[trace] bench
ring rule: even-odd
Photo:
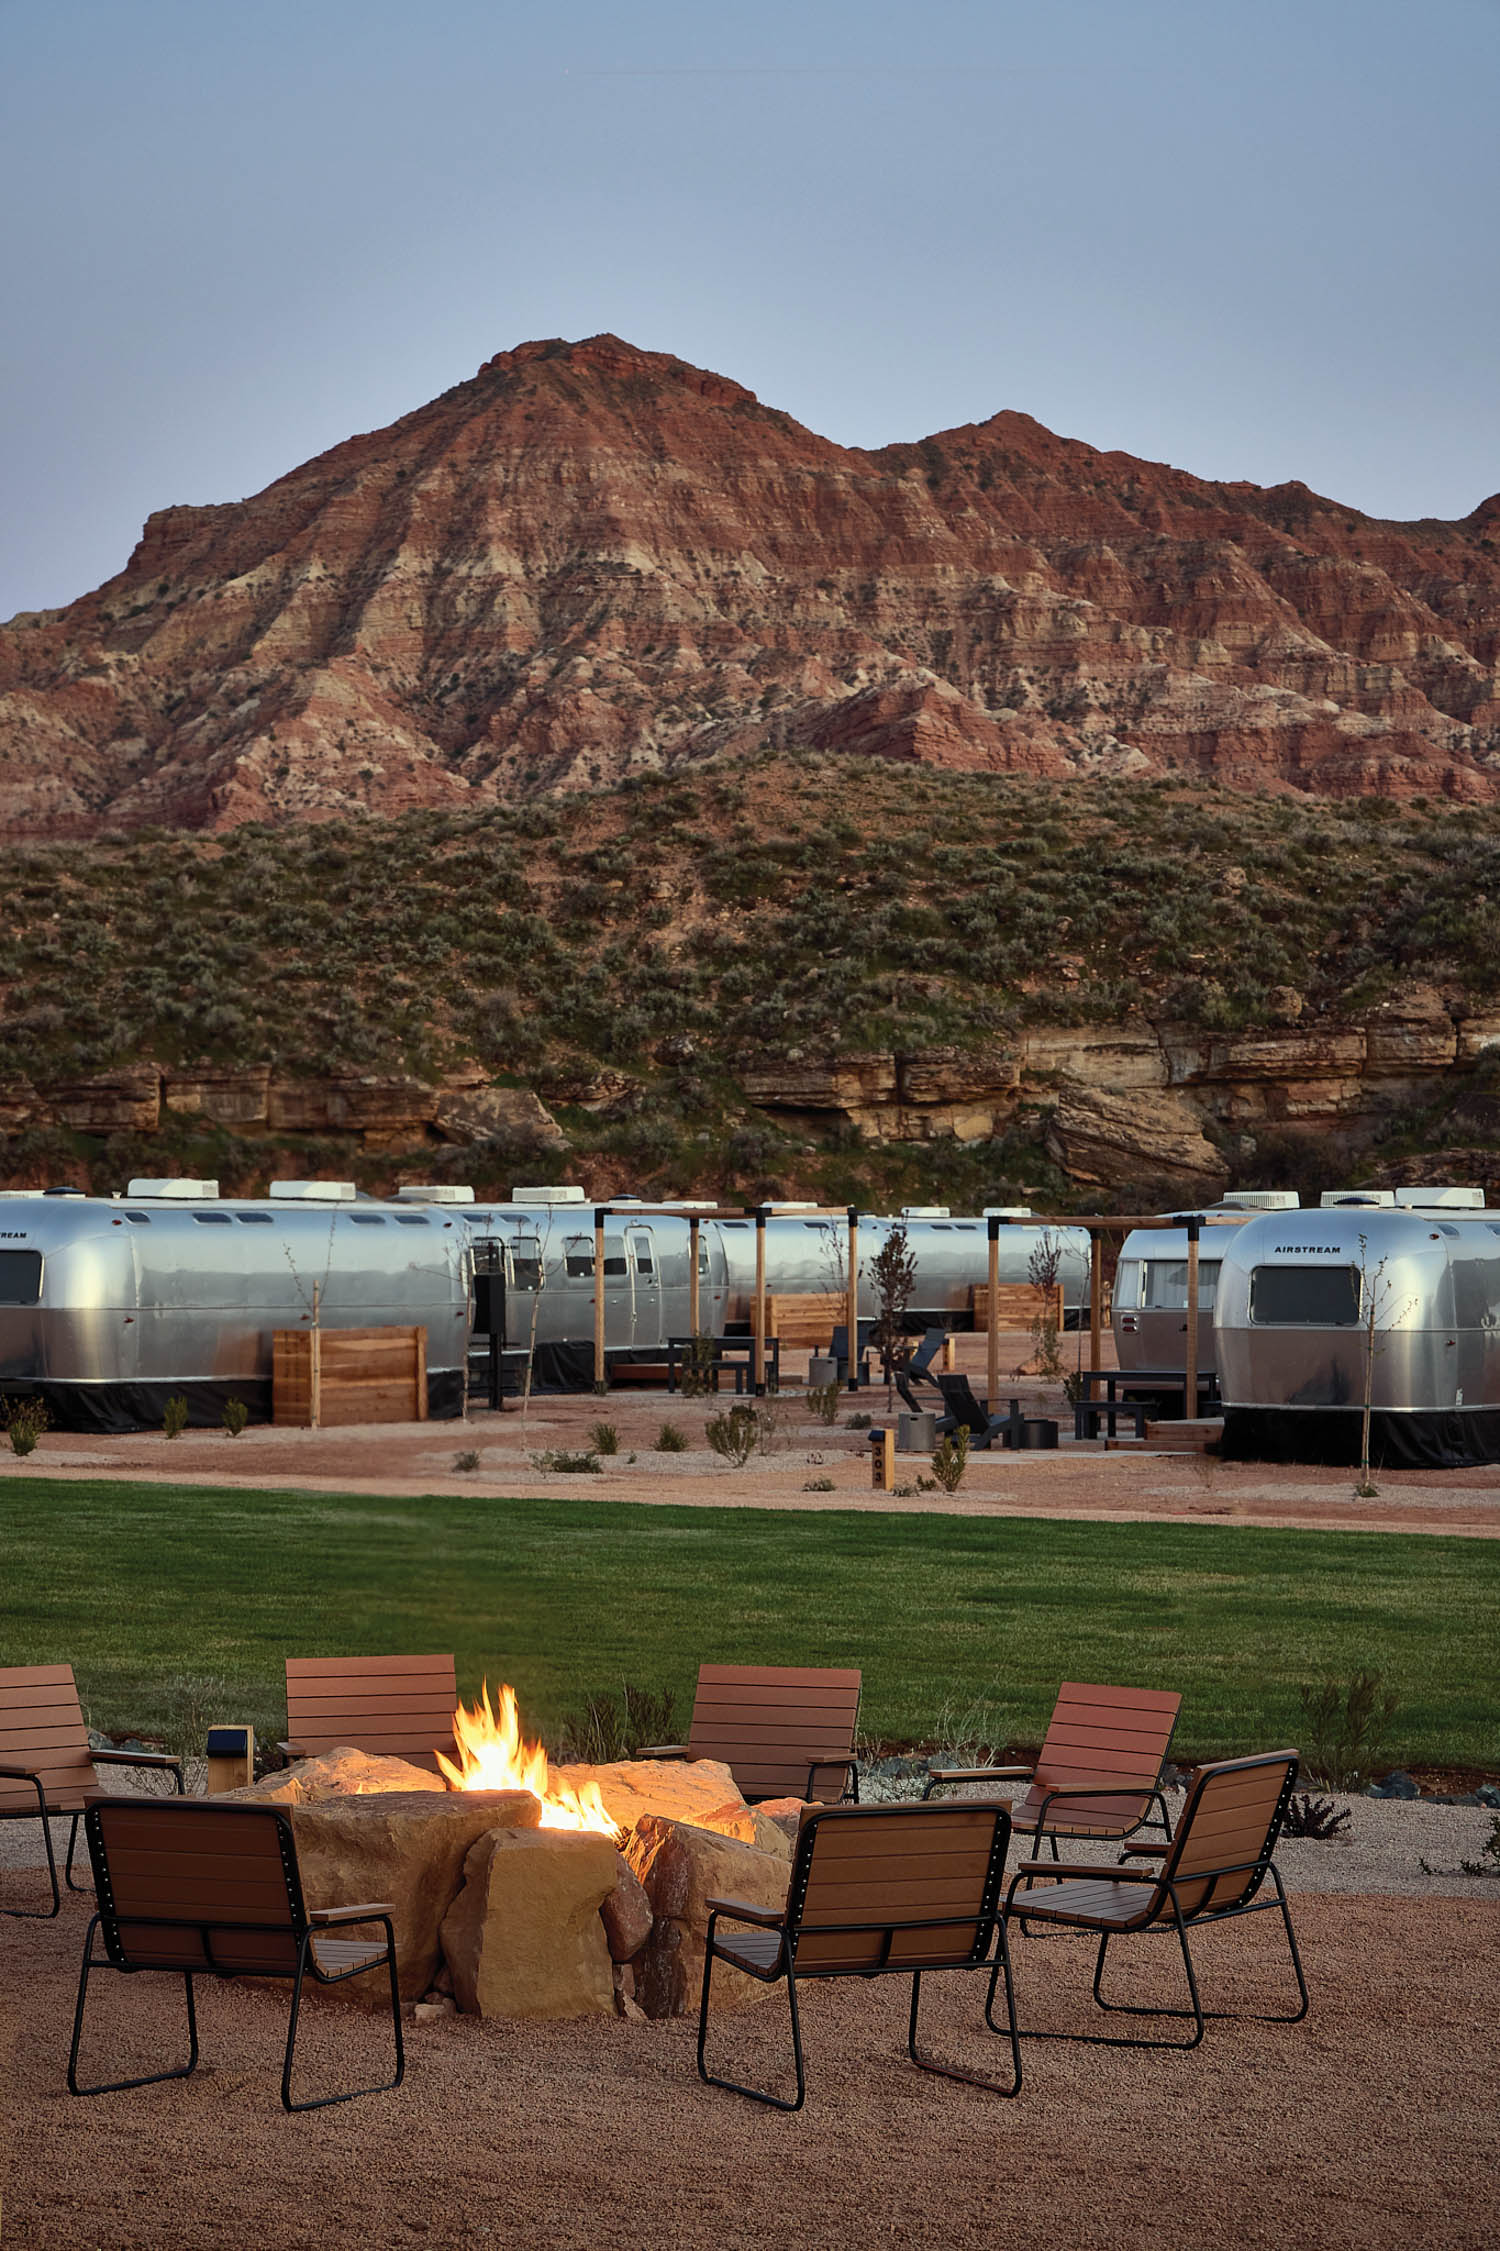
[[[1148,1417],[1153,1411],[1150,1402],[1136,1399],[1089,1399],[1078,1400],[1074,1407],[1074,1440],[1094,1439],[1100,1435],[1099,1423],[1104,1420],[1106,1435],[1111,1439],[1116,1438],[1116,1418],[1123,1415],[1132,1421],[1135,1438],[1146,1439]]]

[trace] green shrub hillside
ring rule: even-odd
[[[1275,1024],[1300,996],[1304,1022],[1363,1010],[1416,977],[1479,999],[1500,989],[1500,808],[1237,795],[1189,780],[1063,784],[906,770],[848,758],[764,756],[644,778],[609,793],[497,809],[206,836],[149,831],[87,843],[13,845],[0,854],[0,1017],[7,1081],[57,1082],[133,1063],[251,1065],[314,1078],[336,1067],[433,1079],[464,1060],[540,1093],[601,1185],[810,1186],[825,1194],[918,1191],[938,1178],[954,1201],[1011,1181],[1060,1196],[1032,1120],[976,1151],[855,1148],[849,1129],[777,1125],[746,1105],[736,1076],[759,1056],[822,1061],[865,1050],[1000,1047],[1030,1020],[1083,1021],[1133,1010],[1226,1031]],[[161,1136],[109,1144],[21,1124],[0,1142],[0,1166],[12,1180],[49,1164],[117,1186],[122,1168],[212,1170],[246,1187],[291,1146],[312,1166],[330,1159],[319,1143],[246,1139],[166,1116]],[[435,1159],[493,1188],[530,1154],[523,1137]],[[371,1152],[353,1168],[378,1186],[383,1160]]]

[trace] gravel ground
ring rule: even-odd
[[[1351,1896],[1293,1901],[1314,2004],[1300,2027],[1217,2021],[1191,2056],[1030,2042],[1023,2095],[1014,2103],[914,2071],[904,2058],[906,1984],[894,1979],[809,1989],[804,2000],[809,2108],[787,2118],[697,2084],[690,2022],[413,2025],[403,2089],[292,2119],[277,2098],[285,1990],[204,1984],[199,2005],[203,2061],[193,2079],[80,2102],[67,2095],[63,2073],[86,1910],[72,1901],[57,1924],[0,1922],[0,2160],[7,2242],[35,2251],[365,2251],[420,2241],[461,2251],[504,2243],[565,2251],[757,2251],[900,2242],[937,2251],[988,2251],[1015,2236],[1084,2251],[1278,2251],[1301,2241],[1325,2251],[1491,2251],[1497,2157],[1492,2010],[1475,2001],[1500,1989],[1500,1914],[1458,1902]],[[145,1977],[103,1980],[83,2068],[116,2076],[180,2054],[180,1987]],[[1202,1936],[1196,1952],[1210,2007],[1276,2009],[1289,1989],[1275,1917],[1267,1916]],[[1087,1942],[1038,1934],[1015,1942],[1022,2025],[1071,2030],[1089,2022]],[[342,2007],[309,2009],[303,2043],[307,2093],[377,2075],[386,2058],[381,2026]],[[940,2052],[984,2069],[997,2059],[978,2022],[978,1979],[931,1980],[924,2034]],[[785,2009],[779,1997],[715,2028],[713,2058],[743,2077],[784,2069]],[[1169,1948],[1139,1941],[1121,1964],[1138,1998],[1177,1998]]]

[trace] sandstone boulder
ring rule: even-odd
[[[701,1987],[710,1897],[733,1896],[756,1906],[779,1910],[786,1901],[789,1868],[785,1857],[742,1841],[654,1815],[643,1816],[626,1847],[626,1856],[652,1901],[652,1933],[634,1962],[636,1999],[650,2018],[684,2014],[696,2007]],[[713,2005],[721,2010],[752,2005],[768,1997],[771,1987],[722,1967],[714,1972]]]
[[[447,1785],[439,1775],[397,1757],[372,1754],[346,1745],[293,1763],[251,1785],[222,1794],[227,1800],[269,1800],[294,1804],[314,1803],[333,1798],[391,1792],[447,1794]]]
[[[160,1122],[161,1072],[154,1062],[135,1066],[127,1066],[103,1076],[48,1083],[41,1091],[59,1124],[73,1131],[101,1134],[157,1132]]]
[[[486,2017],[563,2018],[616,2013],[613,1966],[600,1911],[616,1889],[618,1856],[608,1838],[584,1832],[500,1826],[473,1842],[463,1863],[463,1887],[442,1921],[441,1942],[460,2009]]]
[[[611,1957],[617,1965],[630,1963],[650,1936],[653,1919],[651,1903],[639,1879],[622,1854],[616,1852],[616,1884],[601,1905],[600,1913]]]
[[[1227,1182],[1230,1167],[1220,1151],[1204,1137],[1200,1115],[1183,1096],[1163,1090],[1125,1095],[1081,1088],[1065,1093],[1048,1125],[1045,1142],[1049,1152],[1076,1181],[1107,1187],[1125,1187],[1148,1175],[1196,1193],[1219,1193]]]
[[[720,1761],[634,1760],[594,1767],[586,1765],[563,1766],[552,1771],[577,1790],[588,1780],[597,1783],[607,1811],[623,1831],[631,1829],[643,1814],[653,1813],[710,1827],[719,1825],[711,1817],[725,1807],[745,1804],[728,1766]]]
[[[700,1825],[722,1835],[755,1845],[760,1849],[789,1859],[801,1814],[801,1801],[782,1801],[774,1801],[778,1808],[795,1805],[797,1815],[789,1827],[785,1818],[777,1818],[765,1805],[728,1804],[703,1819]]]
[[[165,1109],[176,1114],[201,1116],[214,1123],[235,1127],[264,1124],[268,1115],[269,1064],[243,1069],[202,1067],[169,1070],[164,1081]]]
[[[391,1902],[402,1999],[416,2001],[430,1989],[441,1959],[440,1927],[463,1882],[466,1855],[477,1839],[499,1826],[514,1831],[536,1828],[540,1810],[537,1800],[525,1792],[451,1792],[406,1791],[331,1797],[289,1806],[307,1905],[324,1906],[385,1900]],[[381,2006],[381,1977],[355,1979],[346,1990],[372,2008]]]
[[[534,1092],[528,1089],[492,1086],[441,1088],[431,1122],[444,1140],[457,1144],[479,1143],[502,1135],[525,1135],[539,1142],[561,1145],[567,1141],[562,1129]]]

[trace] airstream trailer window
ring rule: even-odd
[[[385,1224],[384,1214],[349,1213],[348,1216],[353,1223],[366,1226]]]
[[[217,1225],[223,1225],[227,1226],[232,1224],[231,1214],[222,1212],[196,1212],[192,1215],[198,1224]]]
[[[624,1237],[605,1237],[604,1273],[606,1278],[624,1278],[627,1274]]]
[[[647,1236],[636,1234],[629,1237],[634,1254],[637,1273],[650,1276],[654,1271],[651,1240]]]
[[[411,1214],[394,1214],[395,1223],[399,1225],[425,1228],[430,1224],[425,1217]]]
[[[592,1237],[578,1236],[567,1239],[565,1247],[565,1271],[569,1278],[591,1277],[594,1269],[594,1246]]]
[[[0,1250],[0,1302],[9,1305],[35,1305],[41,1300],[42,1257],[39,1252],[27,1250]]]
[[[1140,1303],[1139,1294],[1142,1262],[1136,1259],[1121,1259],[1118,1265],[1113,1296],[1114,1306],[1118,1309],[1136,1309]]]
[[[1468,1258],[1454,1261],[1451,1269],[1455,1295],[1455,1324],[1462,1329],[1495,1328],[1500,1325],[1500,1260]]]
[[[700,1277],[708,1277],[710,1270],[709,1254],[707,1244],[700,1235],[698,1246],[698,1268]]]
[[[136,1224],[150,1224],[150,1215],[139,1211],[127,1210],[124,1215],[126,1219]]]
[[[235,1215],[242,1224],[273,1224],[273,1214],[258,1212],[240,1212]]]
[[[539,1236],[515,1236],[511,1243],[511,1266],[513,1283],[517,1288],[534,1290],[540,1288],[542,1278],[541,1245]]]
[[[1144,1284],[1140,1301],[1147,1310],[1186,1310],[1188,1295],[1188,1270],[1186,1260],[1153,1260],[1142,1262]],[[1221,1261],[1203,1261],[1199,1267],[1199,1309],[1206,1310],[1213,1305]]]
[[[1357,1326],[1360,1319],[1361,1277],[1357,1267],[1258,1266],[1251,1274],[1250,1319],[1262,1325],[1325,1327]]]

